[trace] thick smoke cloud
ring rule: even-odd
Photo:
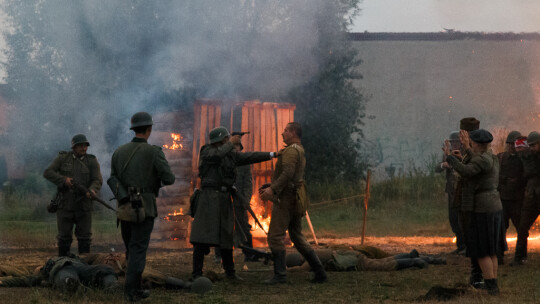
[[[14,1],[5,1],[3,8],[8,17],[14,32],[6,36],[10,48],[8,68],[8,99],[16,106],[12,117],[9,144],[33,150],[45,148],[51,153],[69,145],[69,140],[74,133],[87,133],[92,144],[91,151],[99,156],[109,154],[113,145],[129,140],[128,119],[136,111],[156,112],[166,108],[183,106],[163,96],[190,94],[195,97],[245,99],[253,98],[268,99],[282,97],[292,88],[304,83],[317,73],[322,60],[317,52],[320,37],[319,24],[339,24],[338,1],[314,0],[259,1],[251,0],[191,1],[129,1],[117,0],[83,1]],[[38,135],[38,140],[27,140]]]

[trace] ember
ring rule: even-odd
[[[163,145],[163,148],[173,150],[179,150],[183,149],[183,145],[181,142],[183,138],[180,134],[175,133],[171,133],[171,137],[173,141],[174,142],[170,145],[166,145],[168,144]]]

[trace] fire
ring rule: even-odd
[[[181,142],[183,138],[180,134],[175,133],[171,133],[171,137],[173,142],[172,145],[163,145],[163,148],[173,150],[179,150],[183,149],[183,146]]]
[[[257,237],[266,238],[266,234],[265,231],[268,232],[269,227],[271,219],[271,215],[268,215],[264,207],[258,203],[255,196],[252,196],[250,204],[259,221],[263,227],[264,231],[256,224],[254,219],[250,215],[249,222],[252,227],[252,236]]]
[[[183,221],[183,219],[178,220],[177,216],[182,216],[184,215],[183,210],[181,207],[179,212],[178,213],[175,209],[173,213],[170,213],[166,216],[163,219],[167,221]]]

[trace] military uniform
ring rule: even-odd
[[[111,179],[118,180],[124,188],[133,187],[140,189],[146,217],[143,222],[137,223],[121,221],[121,228],[122,236],[126,249],[126,258],[128,262],[124,292],[126,295],[130,296],[141,290],[141,277],[145,267],[147,250],[154,224],[154,220],[157,216],[156,197],[162,185],[170,185],[174,183],[175,177],[171,170],[163,152],[160,147],[148,144],[146,139],[136,137],[129,143],[121,146],[113,153],[111,165]],[[118,189],[111,189],[115,195],[119,196]]]
[[[44,172],[44,177],[56,185],[62,196],[58,206],[57,215],[58,234],[57,236],[59,252],[59,256],[65,256],[69,254],[70,248],[72,241],[73,228],[75,225],[75,235],[78,241],[79,254],[90,252],[91,238],[92,234],[91,230],[92,220],[92,200],[82,193],[72,188],[68,188],[65,184],[66,177],[73,178],[74,181],[97,193],[101,190],[102,180],[99,163],[94,155],[89,154],[79,157],[76,156],[73,151],[66,152],[62,151]]]
[[[298,252],[307,260],[310,266],[315,272],[315,282],[322,282],[326,281],[326,274],[319,259],[302,233],[302,226],[301,219],[305,214],[307,206],[302,206],[297,195],[302,191],[305,196],[304,173],[306,162],[304,148],[300,143],[294,143],[289,145],[280,151],[274,172],[272,176],[272,182],[270,186],[276,197],[273,202],[272,214],[267,239],[269,247],[274,257],[274,277],[268,281],[269,284],[286,282],[286,274],[284,264],[286,254],[284,240],[287,229],[290,238]]]
[[[499,191],[503,207],[503,220],[505,225],[505,229],[508,229],[510,220],[518,230],[522,205],[525,193],[526,182],[523,165],[519,157],[516,153],[504,152],[498,154],[500,166],[499,181],[498,191]]]
[[[539,155],[529,151],[520,153],[520,157],[523,165],[523,174],[526,181],[525,196],[521,210],[519,225],[517,232],[516,248],[514,261],[519,263],[522,261],[527,259],[527,239],[529,235],[529,229],[540,213],[540,159]]]
[[[248,152],[244,153],[235,151],[233,143],[228,142],[220,146],[209,144],[202,147],[199,156],[199,175],[201,179],[201,192],[199,196],[192,226],[190,241],[194,246],[193,265],[193,277],[202,275],[204,257],[209,251],[208,247],[215,246],[220,247],[226,273],[230,276],[235,276],[234,265],[232,258],[234,223],[234,212],[231,197],[232,186],[235,184],[237,171],[236,167],[270,160],[272,155],[268,152]]]
[[[251,199],[253,190],[252,187],[252,176],[251,167],[248,165],[237,167],[237,176],[235,186],[238,189],[233,201],[235,216],[237,220],[236,224],[240,226],[240,228],[235,230],[235,234],[234,236],[236,244],[243,244],[249,247],[253,247],[251,230],[251,226],[249,223],[249,218],[247,210],[245,208],[244,204],[249,204]],[[248,252],[243,251],[245,258],[249,260],[251,257]]]

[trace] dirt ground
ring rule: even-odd
[[[313,284],[309,282],[311,273],[303,271],[289,271],[289,284],[274,286],[265,286],[262,281],[271,275],[271,266],[258,262],[244,263],[240,250],[235,251],[238,274],[246,280],[240,284],[221,280],[214,283],[213,291],[203,296],[194,294],[181,290],[154,289],[150,298],[142,303],[407,303],[416,302],[435,303],[439,301],[425,298],[426,293],[434,286],[449,288],[460,293],[446,303],[538,303],[540,294],[540,287],[537,283],[536,270],[540,268],[540,242],[532,241],[528,266],[512,267],[508,265],[511,260],[515,243],[509,243],[511,249],[499,271],[501,295],[497,297],[488,296],[484,291],[474,290],[466,286],[469,261],[465,257],[449,254],[454,248],[450,238],[432,237],[387,237],[381,238],[367,237],[364,244],[377,247],[393,254],[407,252],[414,248],[423,254],[432,254],[447,258],[447,265],[431,265],[426,269],[408,269],[400,271],[382,272],[337,272],[329,273],[329,282],[325,284]],[[122,290],[111,294],[90,290],[69,296],[43,287],[34,288],[0,288],[0,303],[122,303]],[[168,274],[185,280],[189,279],[191,270],[191,252],[187,249],[164,249],[154,247],[149,250],[147,265]],[[0,248],[0,261],[9,265],[40,266],[57,252],[53,249]],[[344,239],[319,239],[320,247],[331,247],[360,244],[360,238],[348,238]],[[219,274],[222,272],[220,265],[215,263],[211,254],[205,260],[205,272],[213,271]],[[111,246],[96,246],[95,251],[106,252]]]

